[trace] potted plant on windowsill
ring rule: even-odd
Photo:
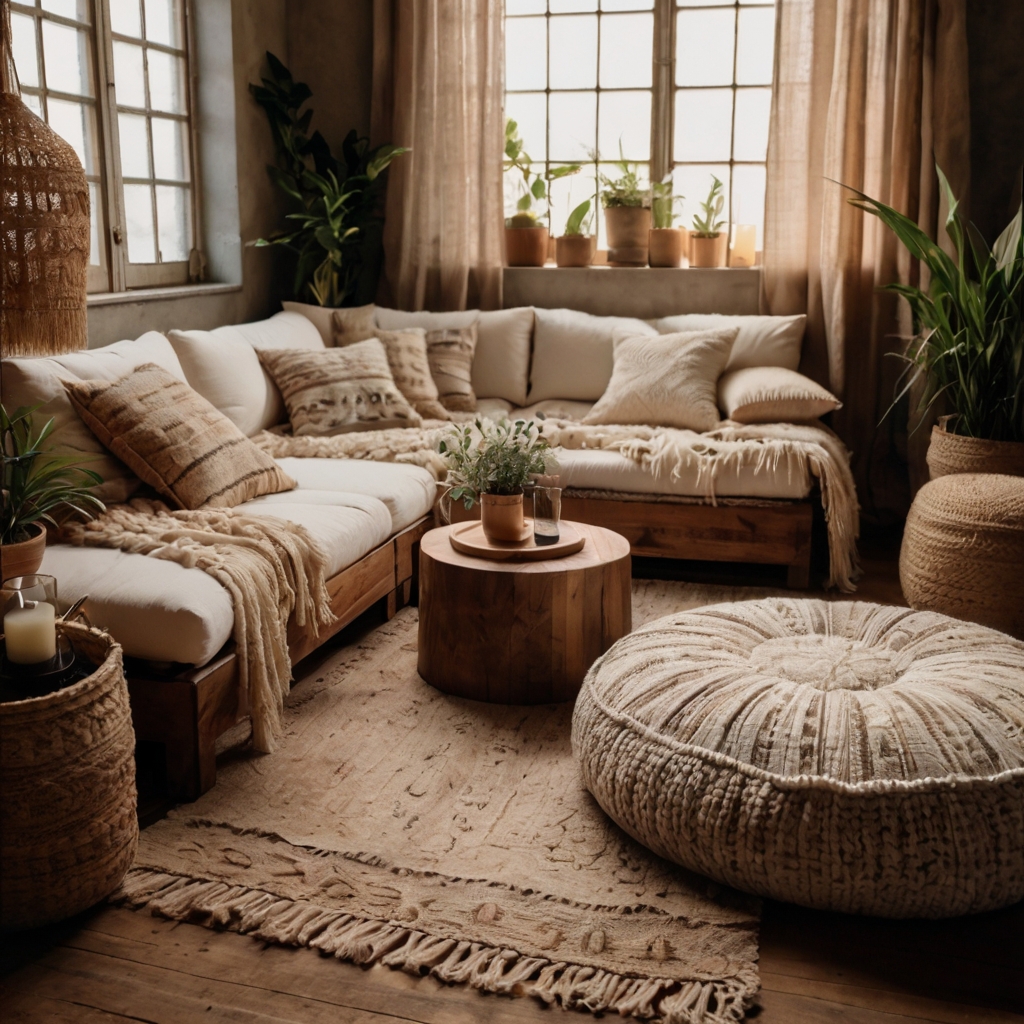
[[[76,514],[88,517],[105,509],[103,503],[89,491],[103,480],[98,474],[80,467],[73,456],[56,456],[46,443],[54,430],[54,421],[49,419],[38,432],[34,431],[31,417],[36,408],[20,407],[10,415],[0,403],[0,437],[2,441],[2,516],[0,520],[0,580],[36,573],[42,561],[46,543],[46,524],[57,527],[60,521]]]
[[[991,248],[965,225],[958,212],[958,203],[941,169],[935,167],[950,209],[945,226],[956,252],[955,261],[914,222],[891,207],[859,192],[849,203],[876,216],[893,231],[912,256],[929,268],[927,289],[896,283],[885,287],[908,300],[913,316],[914,334],[905,353],[909,374],[899,397],[907,393],[916,380],[923,380],[922,412],[941,402],[952,412],[934,427],[927,458],[932,478],[956,471],[1024,476],[1024,203]]]
[[[723,183],[712,174],[712,185],[706,200],[700,203],[702,214],[696,214],[693,219],[693,228],[690,239],[690,267],[707,268],[725,266],[727,237],[721,232],[726,222],[720,217],[724,207]]]
[[[479,500],[481,508],[481,525],[486,538],[494,543],[524,540],[523,493],[532,476],[547,472],[549,445],[533,421],[477,420],[474,424],[455,427],[439,442],[438,450],[447,463],[448,496],[453,500],[462,500],[467,511]]]
[[[674,227],[675,206],[683,197],[673,195],[671,176],[667,176],[663,181],[652,184],[652,213],[653,225],[649,234],[649,266],[654,267],[680,267],[686,246],[686,229]]]
[[[614,266],[647,266],[649,237],[651,225],[651,191],[641,183],[638,165],[630,163],[623,158],[620,144],[620,160],[614,163],[621,173],[616,179],[603,174],[598,176],[602,188],[600,194],[608,236],[608,263]]]
[[[594,254],[594,238],[590,233],[591,215],[591,202],[588,198],[573,209],[567,220],[564,234],[556,239],[556,263],[559,268],[590,267]]]

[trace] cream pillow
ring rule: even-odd
[[[663,334],[699,330],[738,327],[739,331],[726,367],[727,371],[754,366],[777,366],[796,371],[799,365],[807,315],[777,316],[705,314],[684,314],[657,320],[658,331]]]
[[[375,315],[376,308],[373,303],[359,307],[347,308],[338,308],[328,311],[331,315],[331,339],[327,344],[346,345],[378,336]]]
[[[716,385],[738,332],[736,327],[730,329],[623,338],[616,341],[614,349],[614,368],[607,390],[582,422],[590,424],[637,424],[675,427],[702,432],[714,429],[720,421],[716,400]]]
[[[471,370],[477,341],[477,329],[475,324],[467,327],[429,331],[426,335],[427,352],[430,370],[438,390],[440,402],[446,410],[457,412],[475,412],[477,407],[477,401],[472,384]]]
[[[421,426],[421,418],[408,404],[394,382],[382,342],[374,338],[343,347],[317,351],[289,350],[259,350],[259,357],[281,391],[295,435],[321,435],[360,430],[371,430],[397,426]]]
[[[718,405],[727,418],[742,423],[787,422],[812,420],[841,407],[841,403],[833,394],[810,379],[794,371],[778,367],[749,367],[725,373],[718,382]]]

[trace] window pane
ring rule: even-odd
[[[21,87],[39,87],[39,80],[34,19],[27,16],[11,13],[12,46],[16,67]]]
[[[89,0],[42,0],[42,8],[46,11],[87,24],[90,22]]]
[[[146,105],[143,56],[143,47],[122,42],[114,41],[113,48],[116,99],[119,104],[145,109]]]
[[[44,20],[42,27],[46,85],[48,89],[77,95],[92,96],[88,35],[86,31]]]
[[[734,0],[677,0],[677,7],[685,7],[734,6]]]
[[[546,93],[521,93],[509,94],[506,98],[506,116],[515,120],[526,151],[530,158],[536,160],[546,160]]]
[[[712,175],[717,176],[723,183],[723,193],[728,203],[730,176],[728,163],[720,165],[685,165],[674,167],[673,180],[676,195],[684,197],[678,208],[681,212],[676,224],[692,229],[694,215],[702,212],[699,206],[707,197],[712,185]],[[727,205],[722,215],[722,219],[728,219]]]
[[[79,103],[51,98],[48,103],[48,122],[55,132],[71,144],[83,165],[86,173],[90,175],[99,173],[97,163],[95,149],[96,130],[93,108]]]
[[[599,122],[599,151],[603,159],[617,159],[621,152],[627,160],[650,160],[651,93],[640,92],[602,92],[600,99]]]
[[[621,14],[605,16],[601,21],[602,42],[600,60],[600,81],[602,88],[651,87],[652,76],[653,14]]]
[[[150,104],[152,109],[174,113],[185,113],[184,62],[181,58],[160,51],[149,49],[147,55],[149,78]]]
[[[142,32],[139,0],[110,0],[110,12],[112,29],[116,33],[141,39]]]
[[[649,10],[653,9],[654,4],[652,0],[601,0],[601,11],[620,11]]]
[[[546,0],[506,0],[505,9],[506,15],[541,14],[545,13],[546,9]]]
[[[129,260],[134,263],[156,263],[156,252],[151,193],[150,186],[144,185],[124,185],[124,194]]]
[[[556,236],[564,234],[565,225],[570,212],[578,205],[587,199],[591,200],[591,234],[596,223],[594,209],[596,188],[594,165],[582,167],[581,172],[551,182],[551,232]]]
[[[730,85],[733,78],[733,56],[735,33],[735,10],[683,10],[677,14],[676,85]]]
[[[744,9],[739,12],[737,44],[736,79],[738,84],[759,84],[770,85],[772,81],[774,60],[774,36],[775,14],[773,7]]]
[[[159,229],[159,250],[161,262],[174,262],[187,260],[190,247],[188,209],[189,190],[184,188],[157,185],[156,190],[157,216]]]
[[[41,96],[25,93],[21,97],[26,105],[38,116],[42,119],[43,117]]]
[[[597,51],[598,19],[596,15],[550,17],[550,88],[567,89],[594,88],[597,83]]]
[[[506,22],[506,89],[512,90],[546,89],[547,46],[546,41],[546,17],[531,18],[511,19]]]
[[[755,247],[760,251],[763,247],[763,228],[765,197],[765,184],[766,174],[764,166],[738,165],[734,167],[733,190],[733,223],[755,224],[757,228],[757,239]]]
[[[550,0],[549,5],[549,9],[552,14],[582,12],[596,12],[598,9],[598,0]]]
[[[550,135],[552,159],[568,162],[587,161],[597,145],[597,94],[593,92],[558,92],[550,95]]]
[[[153,147],[154,177],[179,181],[189,181],[189,176],[186,159],[187,147],[186,131],[187,127],[184,122],[154,117],[151,121],[151,127]]]
[[[89,183],[91,229],[90,234],[90,265],[98,266],[102,264],[99,235],[99,225],[101,214],[99,203],[99,188],[96,182]]]
[[[145,0],[145,21],[146,39],[174,47],[181,47],[179,0]]]
[[[146,117],[142,115],[119,113],[118,118],[118,125],[120,140],[121,166],[122,176],[126,178],[150,178],[150,170],[149,149],[146,126]]]
[[[764,161],[766,159],[771,99],[771,88],[737,89],[736,104],[733,159],[738,160]]]
[[[733,93],[731,89],[677,90],[675,107],[674,158],[678,161],[728,161],[730,157],[730,146],[732,127],[732,99]]]

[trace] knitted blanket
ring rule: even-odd
[[[297,624],[320,628],[333,618],[325,584],[326,556],[302,526],[278,518],[248,515],[231,509],[173,511],[160,501],[137,499],[127,504],[115,505],[91,522],[69,524],[62,530],[60,540],[74,545],[113,548],[176,562],[186,568],[199,568],[215,578],[231,594],[234,610],[234,632],[241,684],[248,689],[255,749],[264,752],[272,751],[280,734],[283,703],[292,677],[286,628],[293,613]]]

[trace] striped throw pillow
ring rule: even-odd
[[[448,410],[459,412],[475,412],[477,407],[477,399],[472,384],[472,367],[477,341],[477,324],[466,327],[428,331],[426,338],[427,352],[430,370],[437,387],[441,404]]]
[[[232,507],[257,496],[294,489],[295,483],[270,456],[261,450],[222,413],[189,386],[155,363],[145,363],[115,381],[100,380],[64,381],[71,404],[99,442],[176,507],[192,510],[204,507]]]

